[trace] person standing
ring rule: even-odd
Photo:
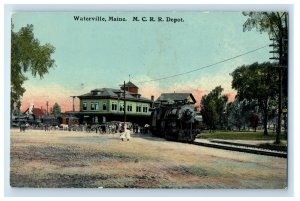
[[[131,137],[130,134],[131,131],[129,127],[125,124],[125,129],[124,127],[125,133],[125,137],[127,140],[128,141],[129,141]]]
[[[129,141],[131,137],[130,136],[130,130],[126,124],[123,126],[123,127],[122,131],[120,132],[122,132],[120,136],[120,137],[122,141],[126,140]]]
[[[122,134],[120,134],[120,138],[123,142],[125,138],[125,127],[124,129],[125,125],[120,124],[119,128],[120,128],[119,132]]]

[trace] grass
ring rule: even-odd
[[[276,133],[270,132],[266,135],[263,134],[263,131],[252,132],[248,132],[226,131],[217,131],[213,133],[209,133],[209,131],[206,131],[197,136],[199,137],[197,138],[206,139],[215,139],[234,140],[275,140],[276,136]],[[281,139],[284,139],[284,136],[285,135],[281,134]]]
[[[264,136],[263,131],[251,132],[239,132],[227,131],[229,132],[221,131],[217,131],[213,133],[210,133],[207,131],[197,136],[197,138],[204,139],[210,139],[231,140],[245,140],[266,141],[275,141],[276,135],[276,133],[270,132],[269,133],[269,134]],[[264,143],[257,146],[260,148],[268,149],[270,150],[283,151],[287,151],[287,141],[285,140],[285,136],[281,133],[280,140],[281,138],[281,142],[280,144],[270,143]]]

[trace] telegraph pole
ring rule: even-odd
[[[74,100],[76,96],[69,96],[73,98],[73,112],[75,112]]]
[[[279,72],[279,86],[278,109],[278,118],[276,135],[276,139],[275,143],[278,144],[280,143],[281,124],[282,120],[282,67],[280,67],[278,68]],[[283,54],[282,48],[283,46],[282,42],[283,38],[279,39],[279,66],[282,66],[283,64],[282,58]]]
[[[126,116],[126,101],[125,97],[126,99],[125,94],[125,82],[124,80],[124,85],[123,89],[124,95],[124,126],[125,128]]]
[[[46,101],[47,113],[47,117],[49,115],[48,111],[48,107],[49,103],[50,102]]]
[[[281,124],[282,122],[282,72],[283,68],[287,68],[287,52],[288,50],[287,45],[287,41],[288,41],[285,37],[283,33],[283,30],[280,30],[279,33],[279,38],[273,39],[272,38],[273,42],[274,43],[269,46],[273,46],[273,51],[271,51],[269,52],[274,54],[274,53],[278,55],[278,57],[274,56],[271,58],[270,59],[278,60],[278,65],[279,63],[278,70],[279,79],[278,82],[278,116],[277,121],[276,138],[275,143],[278,144],[280,143]]]

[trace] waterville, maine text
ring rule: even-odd
[[[82,16],[84,17],[78,16],[74,16],[74,20],[77,21],[93,21],[106,22],[107,20],[107,18],[100,16],[90,17]],[[108,19],[108,21],[127,21],[126,18],[118,17],[109,16]]]
[[[111,16],[107,17],[99,16],[90,17],[84,16],[74,16],[74,20],[77,21],[86,21],[105,22],[109,21],[110,22],[124,22],[128,21],[127,18],[123,17],[119,17]],[[179,17],[180,18],[168,17],[135,17],[135,16],[130,19],[133,22],[160,22],[177,23],[184,22],[184,19]]]

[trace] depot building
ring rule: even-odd
[[[104,123],[114,121],[124,121],[124,115],[126,117],[126,121],[136,123],[142,125],[150,122],[150,117],[151,113],[149,110],[153,101],[153,96],[149,99],[142,97],[138,92],[138,87],[130,81],[124,85],[121,85],[120,89],[106,88],[100,88],[94,89],[87,93],[82,95],[77,96],[80,100],[80,112],[71,112],[80,118],[80,122],[83,123],[93,124],[98,123]],[[124,114],[124,110],[126,110],[125,115]]]

